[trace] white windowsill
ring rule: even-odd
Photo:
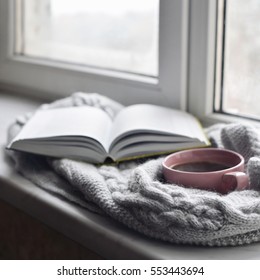
[[[238,123],[246,125],[252,125],[250,126],[260,127],[260,123],[259,121],[247,118],[239,117],[239,116],[217,113],[213,113],[209,114],[204,117],[200,118],[200,120],[204,126],[208,126],[213,125],[217,123]]]
[[[115,221],[107,217],[100,216],[61,199],[51,194],[36,186],[14,171],[12,162],[4,154],[4,147],[6,143],[6,131],[8,126],[16,116],[35,109],[41,103],[32,100],[7,94],[0,93],[0,110],[1,114],[0,131],[0,198],[14,206],[33,216],[49,226],[69,237],[97,253],[101,256],[108,259],[260,259],[260,245],[259,243],[246,246],[222,248],[213,248],[189,246],[181,246],[151,239],[131,230]]]

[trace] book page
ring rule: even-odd
[[[114,121],[110,136],[110,142],[112,142],[119,138],[123,135],[134,133],[147,132],[155,132],[165,134],[172,134],[181,135],[186,137],[197,138],[203,142],[208,142],[199,123],[193,116],[185,112],[164,107],[148,104],[139,104],[137,105],[133,105],[125,108],[119,112]]]
[[[84,136],[92,138],[101,143],[104,148],[108,151],[108,147],[109,133],[113,122],[105,112],[98,108],[87,106],[83,106],[81,107],[74,107],[45,110],[41,110],[36,112],[13,141],[28,139],[46,139],[55,137],[72,136]]]

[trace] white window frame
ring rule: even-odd
[[[223,31],[223,10],[224,0],[190,0],[190,4],[189,53],[188,76],[187,103],[187,111],[197,116],[205,126],[208,126],[217,123],[223,123],[236,122],[259,126],[259,121],[248,119],[242,116],[233,116],[222,113],[214,112],[214,100],[216,96],[220,97],[222,89],[221,86],[222,71]]]
[[[206,122],[216,117],[213,110],[215,87],[216,51],[217,37],[217,11],[218,5],[217,0],[202,0],[198,1],[190,0],[190,26],[189,49],[189,65],[188,69],[189,73],[188,78],[188,95],[187,106],[187,110]]]
[[[182,109],[186,109],[188,42],[188,26],[189,0],[161,0],[159,12],[159,78],[147,77],[105,70],[84,67],[51,61],[47,61],[15,55],[13,52],[15,5],[15,0],[0,0],[0,82],[2,87],[16,87],[17,90],[27,90],[28,93],[33,92],[35,96],[50,98],[66,96],[76,91],[97,92],[113,98],[126,105],[147,102],[169,106]]]
[[[98,92],[116,100],[125,105],[137,103],[152,103],[187,110],[200,118],[206,126],[216,122],[240,121],[242,119],[214,113],[213,108],[214,93],[218,93],[219,89],[216,82],[216,55],[217,43],[217,18],[218,0],[160,0],[159,22],[159,79],[114,71],[102,70],[61,63],[28,58],[14,55],[12,49],[14,37],[14,0],[0,0],[0,88],[14,90],[18,93],[24,93],[49,100],[66,96],[76,91],[93,92]]]

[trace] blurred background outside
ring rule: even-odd
[[[226,8],[226,26],[224,58],[224,71],[223,104],[223,109],[228,112],[236,114],[244,114],[260,118],[260,0],[228,0]]]

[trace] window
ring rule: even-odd
[[[189,0],[147,0],[103,1],[103,9],[100,0],[95,1],[43,0],[36,1],[28,0],[0,0],[0,81],[2,86],[14,86],[25,91],[51,98],[68,95],[75,91],[96,92],[106,95],[119,101],[126,105],[146,102],[171,106],[177,108],[186,108],[188,31]],[[87,29],[84,35],[75,33],[82,33],[75,27],[83,21]],[[67,20],[67,25],[63,32],[68,34],[60,34],[62,21],[64,27]],[[80,17],[78,10],[82,11],[82,18],[76,22],[73,17]],[[100,3],[99,8],[87,4],[94,3]],[[135,32],[137,26],[143,34]],[[84,47],[89,37],[88,49]],[[67,6],[73,1],[73,9]],[[93,23],[93,31],[88,27]],[[84,3],[84,9],[79,6]],[[94,19],[98,13],[99,19]],[[109,2],[111,7],[107,8]],[[114,33],[116,28],[118,33]],[[121,21],[123,17],[125,22]]]
[[[18,11],[20,14],[16,22],[17,38],[15,40],[15,53],[24,56],[56,60],[65,62],[133,73],[154,77],[158,77],[158,38],[159,16],[159,0],[109,0],[76,0],[72,1],[56,0],[47,0],[41,1],[27,0],[20,2],[21,6]]]
[[[73,0],[73,8],[69,8],[70,0],[43,0],[39,1],[25,0],[0,1],[0,84],[15,86],[53,98],[68,95],[76,91],[97,92],[113,98],[126,105],[145,102],[185,109],[202,119],[218,121],[219,114],[227,120],[229,114],[259,116],[258,95],[259,84],[257,80],[259,73],[259,25],[257,21],[259,14],[259,1],[255,0],[244,1],[240,0],[146,0],[104,1],[105,5],[111,4],[111,8],[89,6],[92,1]],[[87,30],[82,38],[82,32],[77,32],[76,24],[84,25]],[[99,23],[99,28],[95,21],[100,13],[105,23]],[[68,23],[66,30],[68,34],[61,34],[61,26],[65,26],[64,21]],[[98,36],[89,29],[91,24],[95,26]],[[118,26],[118,18],[127,21]],[[140,29],[141,33],[136,32],[136,24]],[[83,16],[80,20],[79,9]],[[87,38],[92,38],[86,45]],[[143,6],[139,2],[148,3]],[[72,20],[76,16],[78,21]],[[87,6],[80,7],[82,3]],[[102,3],[98,0],[94,3]],[[114,30],[119,30],[117,34]]]
[[[221,22],[219,40],[223,42],[219,46],[222,50],[221,68],[222,76],[220,81],[222,86],[219,90],[220,94],[216,96],[216,109],[221,112],[229,114],[245,116],[252,118],[260,118],[260,85],[259,81],[260,73],[260,27],[259,23],[260,13],[260,1],[256,0],[250,0],[246,1],[240,0],[226,0],[221,4],[220,11],[223,15],[223,19]]]

